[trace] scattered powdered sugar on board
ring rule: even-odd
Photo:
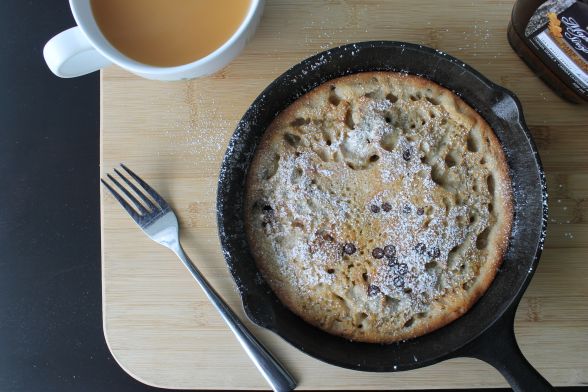
[[[185,154],[198,157],[199,161],[193,160],[194,164],[198,164],[198,161],[214,162],[218,160],[223,152],[231,133],[232,125],[224,116],[223,112],[219,108],[220,104],[216,101],[214,97],[205,97],[205,95],[193,91],[192,83],[188,82],[185,103],[188,115],[172,124],[172,129],[165,132],[169,139],[173,153]]]
[[[578,212],[578,206],[571,203],[578,203],[578,201],[570,200],[570,196],[567,193],[566,187],[562,184],[558,184],[556,191],[561,197],[555,200],[555,205],[551,206],[551,211],[549,219],[549,224],[554,224],[558,226],[565,225],[568,230],[575,227],[568,225],[575,223],[582,219],[577,216]],[[565,240],[573,240],[575,236],[572,231],[565,231],[561,234]],[[565,199],[560,198],[565,196]]]

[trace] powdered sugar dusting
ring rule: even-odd
[[[186,97],[185,102],[188,114],[187,118],[182,118],[171,124],[173,129],[165,131],[172,146],[170,150],[172,154],[186,154],[199,157],[199,161],[190,160],[196,164],[202,161],[209,162],[213,162],[217,161],[222,153],[223,149],[226,145],[229,134],[228,130],[232,128],[233,124],[224,117],[222,110],[218,110],[218,105],[213,97],[207,97],[203,94],[195,94],[193,90],[192,82],[188,82],[186,89]]]

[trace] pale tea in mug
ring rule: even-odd
[[[172,67],[190,63],[209,55],[224,44],[236,32],[248,13],[251,4],[249,0],[91,0],[92,11],[99,28],[108,41],[119,51],[130,58],[144,64],[162,67]]]

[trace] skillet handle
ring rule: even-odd
[[[476,358],[488,363],[497,369],[509,383],[515,392],[539,392],[556,390],[527,360],[522,353],[516,341],[514,330],[514,318],[518,302],[508,310],[487,330],[479,337],[460,350],[459,356]]]

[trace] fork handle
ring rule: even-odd
[[[297,386],[296,381],[269,351],[254,336],[208,282],[185,253],[179,243],[171,249],[176,253],[201,287],[208,298],[219,312],[226,323],[230,328],[255,365],[270,385],[274,391],[291,391]]]

